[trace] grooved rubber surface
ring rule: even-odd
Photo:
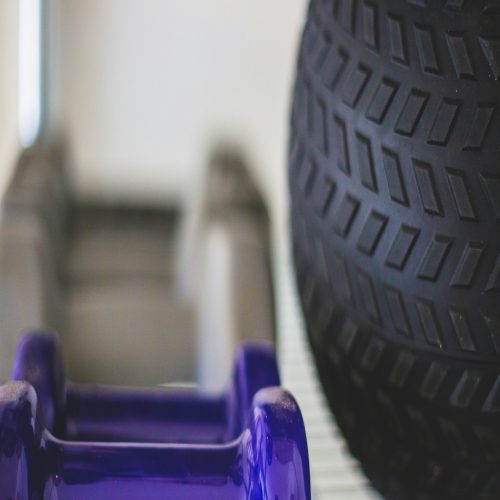
[[[390,499],[500,499],[500,154],[500,0],[312,0],[301,44],[293,104],[289,171],[292,208],[293,244],[298,283],[311,342],[324,388],[340,425],[354,453],[375,485]]]

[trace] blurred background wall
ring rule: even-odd
[[[148,203],[185,198],[205,162],[209,148],[221,141],[230,141],[243,149],[254,167],[259,182],[271,202],[274,215],[280,218],[284,207],[288,106],[294,68],[294,57],[306,0],[211,0],[192,2],[180,0],[49,0],[48,118],[50,131],[63,134],[69,146],[77,187],[81,196],[117,199],[139,199]],[[20,0],[1,0],[0,9],[0,190],[4,185],[16,152],[16,90],[17,10]]]
[[[17,126],[17,24],[18,0],[0,0],[0,7],[0,193],[3,191],[11,171],[18,149]]]
[[[52,0],[50,93],[49,100],[51,128],[63,132],[69,144],[78,188],[82,196],[146,200],[149,204],[169,199],[185,199],[204,164],[210,148],[219,141],[229,141],[242,147],[255,169],[257,179],[271,203],[275,217],[282,217],[284,205],[288,108],[294,69],[294,59],[306,0],[208,0],[192,2],[177,0]]]

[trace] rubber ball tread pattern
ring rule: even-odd
[[[299,53],[291,116],[289,167],[293,245],[298,285],[318,371],[333,410],[353,452],[376,487],[389,499],[500,499],[500,241],[500,0],[311,0]]]

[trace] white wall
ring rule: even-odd
[[[3,192],[9,179],[18,150],[17,129],[17,60],[16,56],[17,48],[17,0],[0,0],[0,7],[0,131],[0,193]]]
[[[160,200],[167,196],[178,197],[187,191],[205,160],[208,148],[215,141],[228,138],[244,146],[256,167],[259,180],[276,207],[283,206],[288,109],[296,48],[306,0],[99,0],[59,0],[56,15],[60,30],[55,43],[59,48],[59,83],[55,85],[59,124],[70,143],[79,190],[83,196],[98,196]]]

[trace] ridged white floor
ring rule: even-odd
[[[348,452],[344,441],[331,416],[315,373],[314,366],[307,342],[289,256],[284,252],[277,260],[277,285],[276,289],[278,321],[278,354],[283,385],[292,392],[300,405],[305,423],[309,449],[313,495],[313,500],[380,500],[380,496],[374,491],[360,470],[358,463]]]

